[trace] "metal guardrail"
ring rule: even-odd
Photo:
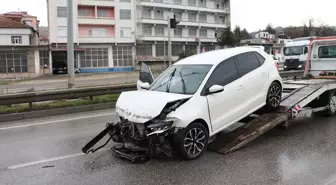
[[[7,105],[27,103],[31,104],[35,102],[51,101],[55,100],[72,99],[87,97],[91,97],[95,96],[111,94],[118,94],[124,91],[136,90],[136,84],[128,84],[126,85],[119,85],[101,86],[97,87],[79,88],[71,89],[57,90],[36,92],[20,93],[12,94],[0,95],[0,105]],[[287,71],[285,72],[280,72],[281,77],[303,76],[303,71]]]

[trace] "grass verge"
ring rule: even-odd
[[[50,102],[38,103],[32,105],[31,109],[28,104],[24,104],[7,106],[0,106],[0,114],[20,113],[25,112],[41,110],[47,110],[59,108],[73,107],[86,105],[103,103],[107,103],[116,102],[119,96],[119,94],[111,94],[109,95],[95,96],[92,101],[88,98],[77,99],[73,100],[59,100]]]

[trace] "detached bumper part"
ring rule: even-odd
[[[169,129],[167,124],[161,125],[155,125],[156,129],[153,128],[155,131],[147,135],[141,140],[130,140],[129,135],[125,135],[126,131],[121,128],[121,124],[107,123],[106,128],[90,141],[82,149],[83,153],[87,154],[91,152],[93,153],[105,146],[112,139],[116,144],[112,149],[116,156],[123,158],[133,163],[139,162],[143,162],[155,157],[159,156],[159,154],[165,154],[165,156],[172,157],[173,155],[170,147],[165,147],[165,134]],[[92,149],[94,145],[104,138],[107,134],[111,137],[103,144],[95,149]]]

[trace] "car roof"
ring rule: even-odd
[[[216,65],[230,57],[237,55],[242,53],[255,51],[256,52],[263,52],[261,49],[252,47],[238,47],[234,48],[231,48],[215,50],[202,53],[190,56],[179,61],[173,64],[176,65],[184,65],[189,64],[187,65],[194,64],[201,64]]]

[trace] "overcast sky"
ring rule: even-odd
[[[268,23],[270,23],[274,26],[280,26],[301,25],[311,17],[324,23],[325,24],[336,26],[336,13],[335,9],[336,5],[336,0],[275,0],[231,0],[231,16],[232,26],[238,25],[250,31],[256,31],[265,28]],[[47,25],[47,19],[46,0],[8,0],[0,6],[0,13],[17,10],[28,11],[29,14],[37,16],[40,21],[41,19],[41,25]]]

